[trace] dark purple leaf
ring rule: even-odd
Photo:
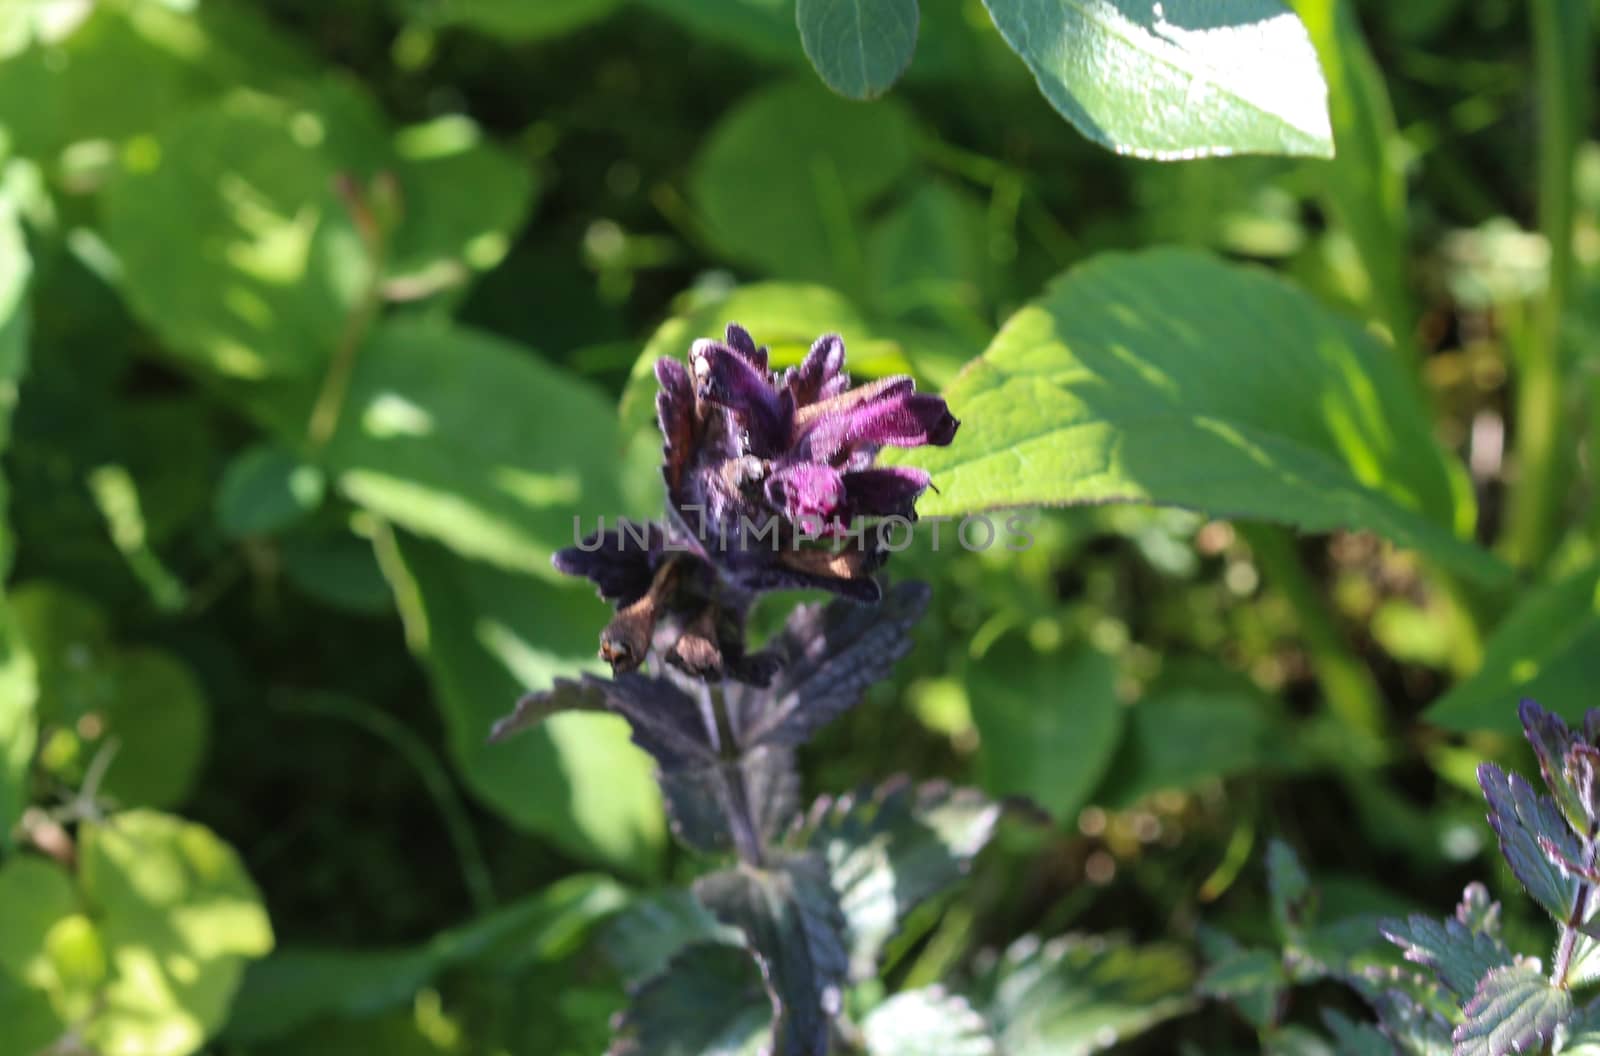
[[[1534,1052],[1552,1039],[1558,1030],[1572,1020],[1573,1006],[1571,992],[1553,986],[1533,961],[1494,969],[1484,977],[1473,996],[1462,1008],[1467,1019],[1454,1030],[1455,1056],[1505,1056],[1509,1054]]]
[[[925,608],[930,593],[925,584],[909,582],[894,586],[878,606],[870,607],[844,602],[799,607],[766,651],[777,658],[781,669],[767,690],[759,691],[743,686],[728,686],[727,701],[738,739],[746,747],[767,744],[794,747],[806,742],[814,731],[855,705],[870,685],[887,677],[895,664],[911,647],[910,630]]]
[[[1402,949],[1407,960],[1433,969],[1440,981],[1464,1001],[1475,993],[1479,982],[1489,970],[1511,964],[1513,955],[1498,938],[1485,932],[1476,932],[1456,918],[1438,920],[1417,914],[1403,920],[1391,919],[1380,922],[1382,934]]]
[[[1493,764],[1485,763],[1478,768],[1478,777],[1489,807],[1489,820],[1498,837],[1502,852],[1512,870],[1529,894],[1556,920],[1564,920],[1571,909],[1579,882],[1553,863],[1539,845],[1539,837],[1544,836],[1567,860],[1578,861],[1583,856],[1576,838],[1550,797],[1539,795],[1533,786],[1516,774],[1508,774]]]
[[[614,1037],[607,1056],[701,1056],[712,1053],[722,1056],[758,1056],[770,1036],[771,1013],[759,972],[749,953],[741,947],[716,944],[697,944],[676,955],[664,971],[635,990],[625,1011],[614,1022]]]
[[[1589,823],[1582,799],[1566,771],[1567,751],[1580,741],[1559,715],[1545,710],[1534,701],[1525,699],[1519,703],[1518,712],[1527,738],[1534,751],[1544,780],[1562,813],[1574,827],[1585,831]]]
[[[694,885],[695,894],[721,921],[741,929],[760,967],[773,1012],[774,1056],[827,1056],[834,1018],[841,1012],[848,967],[844,920],[828,880],[826,865],[816,855],[788,858],[763,869],[744,864],[698,878]]]
[[[731,945],[743,951],[743,934],[718,921],[686,888],[659,891],[636,901],[607,924],[599,936],[599,946],[606,959],[631,988],[666,970],[669,962],[690,947],[705,943]],[[767,1005],[763,997],[760,1003],[764,1012]]]
[[[874,975],[879,952],[913,906],[950,886],[963,875],[972,858],[990,840],[1000,813],[999,806],[975,791],[932,782],[916,788],[903,779],[889,782],[873,792],[817,801],[808,815],[806,843],[827,862],[831,879],[848,926],[852,977],[861,979]]]

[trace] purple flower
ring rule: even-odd
[[[780,374],[769,370],[767,352],[738,324],[729,324],[724,341],[696,340],[687,365],[667,358],[656,363],[658,419],[663,436],[668,515],[664,526],[603,533],[555,556],[557,569],[594,580],[605,598],[618,604],[618,615],[602,636],[601,654],[618,670],[632,670],[652,648],[692,674],[715,678],[726,670],[747,681],[771,677],[763,658],[743,656],[743,618],[755,594],[772,589],[819,588],[861,601],[876,601],[882,593],[872,576],[886,556],[865,532],[850,538],[848,530],[862,518],[915,517],[915,502],[931,484],[923,469],[873,466],[881,448],[950,444],[959,424],[941,397],[917,392],[910,377],[890,377],[851,389],[841,337],[828,334],[816,340],[802,364]]]

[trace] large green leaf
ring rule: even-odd
[[[1548,709],[1578,721],[1588,708],[1600,706],[1595,687],[1600,684],[1600,565],[1595,565],[1526,594],[1504,619],[1487,642],[1479,671],[1437,700],[1426,714],[1430,721],[1457,730],[1490,729],[1509,733],[1518,729],[1517,702],[1530,697]]]
[[[0,899],[7,909],[0,917],[0,1008],[6,1028],[0,1035],[0,1056],[31,1056],[65,1033],[68,1021],[81,1011],[84,992],[71,969],[52,953],[62,937],[85,923],[71,876],[58,864],[38,857],[10,856],[0,868]]]
[[[1193,966],[1185,954],[1173,946],[1134,947],[1119,939],[1067,936],[1042,944],[1030,937],[1015,942],[981,984],[978,1006],[992,1024],[1002,1052],[1014,1056],[1086,1056],[1143,1031],[1192,1007]]]
[[[417,992],[448,969],[506,957],[519,963],[563,957],[591,926],[623,904],[627,896],[615,882],[599,876],[579,875],[566,878],[526,898],[411,947],[385,950],[286,949],[250,966],[226,1028],[228,1040],[247,1044],[279,1038],[323,1018],[363,1018],[412,1001]]]
[[[796,0],[796,18],[805,52],[824,82],[838,93],[857,100],[872,99],[884,93],[909,65],[915,52],[919,17],[918,0]]]
[[[353,217],[336,190],[336,177],[345,172],[362,184],[383,162],[385,143],[381,118],[367,99],[340,83],[326,82],[297,102],[241,90],[176,118],[143,150],[125,157],[126,172],[107,189],[104,235],[121,260],[121,280],[134,307],[174,354],[226,375],[247,378],[315,371],[328,359],[372,275]],[[188,231],[187,252],[173,253],[172,231]]]
[[[575,543],[575,518],[614,517],[622,511],[615,483],[619,448],[612,409],[600,394],[516,345],[462,328],[396,321],[379,328],[362,349],[336,433],[321,456],[337,486],[349,499],[419,534],[438,539],[462,555],[555,579],[549,558],[557,549]]]
[[[122,813],[105,822],[86,824],[81,831],[81,885],[104,942],[110,974],[84,1035],[104,1056],[187,1056],[222,1027],[247,962],[270,952],[274,939],[260,897],[234,851],[206,828],[171,816],[143,810]]]
[[[555,677],[591,668],[603,612],[582,587],[558,588],[542,580],[463,560],[432,544],[401,537],[387,567],[411,639],[431,673],[452,756],[471,791],[514,823],[549,837],[575,853],[638,873],[653,873],[665,841],[665,824],[648,757],[631,744],[626,723],[608,714],[561,714],[507,743],[488,744],[490,727],[524,691],[548,688]]]
[[[11,569],[13,543],[9,527],[8,484],[0,474],[0,846],[5,846],[25,804],[28,771],[36,741],[35,705],[36,691],[34,665],[18,632],[4,593],[4,581]],[[11,419],[28,358],[29,318],[26,296],[33,266],[15,208],[8,197],[0,194],[0,454],[9,444]]]
[[[810,80],[779,85],[745,100],[716,126],[695,159],[690,188],[693,201],[703,215],[710,235],[724,252],[779,277],[826,281],[857,289],[864,281],[858,233],[862,210],[907,175],[913,162],[916,128],[905,112],[887,101],[867,108],[839,98]]]
[[[964,425],[953,446],[891,455],[929,470],[941,492],[922,499],[921,513],[955,515],[1022,505],[1143,502],[1197,509],[1216,516],[1277,521],[1312,531],[1366,528],[1485,582],[1502,581],[1508,573],[1499,562],[1467,541],[1475,514],[1455,497],[1445,456],[1431,435],[1427,415],[1389,351],[1355,323],[1327,311],[1305,294],[1268,274],[1181,249],[1101,256],[1055,280],[1043,297],[1012,316],[980,359],[973,361],[944,393]]]
[[[1116,750],[1127,710],[1116,696],[1114,663],[1106,656],[1089,648],[1064,653],[1036,654],[1013,634],[995,645],[973,677],[972,712],[980,737],[979,771],[983,788],[995,796],[1017,795],[1029,798],[1061,822],[1070,825],[1106,772]]]
[[[1327,110],[1327,89],[1304,25],[1276,0],[1167,0],[1161,4],[1126,0],[984,0],[999,30],[1031,69],[1048,101],[1086,136],[1118,152],[1163,160],[1246,152],[1332,157],[1333,145]]]

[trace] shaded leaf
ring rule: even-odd
[[[666,971],[670,961],[682,950],[702,942],[743,945],[742,932],[720,922],[688,890],[666,890],[637,901],[607,926],[600,936],[600,943],[608,960],[631,986]]]
[[[998,1050],[984,1020],[964,998],[936,986],[896,994],[875,1008],[860,1024],[868,1056],[993,1056]]]
[[[1486,642],[1482,664],[1474,675],[1458,683],[1425,712],[1428,720],[1451,729],[1512,731],[1516,727],[1510,701],[1528,697],[1576,722],[1594,702],[1593,686],[1600,683],[1600,567],[1599,563],[1553,583],[1523,593]]]
[[[1030,936],[1013,943],[983,981],[976,1004],[992,1025],[1001,1051],[1010,1056],[1083,1056],[1132,1037],[1193,1007],[1193,968],[1187,956],[1176,947],[1164,945],[1132,946],[1121,939],[1068,935],[1043,943]]]
[[[1266,864],[1273,919],[1281,938],[1287,939],[1298,934],[1313,923],[1316,907],[1316,895],[1303,864],[1293,849],[1285,841],[1274,839],[1268,846]]]
[[[980,737],[979,771],[982,788],[994,796],[1024,796],[1046,810],[1059,822],[1070,825],[1106,772],[1116,750],[1127,710],[1116,695],[1114,662],[1093,648],[1039,655],[1013,634],[989,650],[973,679],[972,712]]]
[[[721,920],[742,930],[760,968],[772,1006],[774,1051],[783,1056],[827,1056],[832,1020],[842,1010],[843,990],[849,967],[845,938],[846,924],[829,881],[825,863],[817,856],[791,857],[764,869],[744,864],[697,878],[693,893]]]
[[[1269,1024],[1276,1018],[1280,998],[1290,983],[1279,952],[1265,949],[1238,947],[1227,952],[1206,968],[1197,984],[1198,991],[1204,995],[1234,1001],[1250,1021],[1259,1027]]]
[[[714,128],[695,159],[690,184],[691,198],[706,220],[709,233],[723,253],[780,277],[840,282],[856,252],[854,241],[858,212],[904,177],[912,164],[916,129],[904,111],[889,102],[863,108],[829,93],[810,80],[777,86],[744,100]],[[763,344],[771,340],[746,319],[744,323]]]
[[[1462,1008],[1467,1019],[1454,1030],[1455,1056],[1499,1056],[1530,1051],[1550,1041],[1571,1019],[1574,1010],[1570,991],[1552,986],[1539,969],[1536,962],[1496,968],[1483,978],[1472,998]]]
[[[992,18],[1009,45],[1025,60],[1049,102],[1087,137],[1117,152],[1165,160],[1234,153],[1268,153],[1333,157],[1333,142],[1327,109],[1327,91],[1315,51],[1300,20],[1275,0],[1170,0],[1156,5],[1124,0],[984,0]]]
[[[563,714],[506,744],[488,744],[487,735],[507,701],[593,666],[593,624],[599,606],[580,589],[560,589],[544,581],[461,560],[436,545],[400,536],[380,538],[380,553],[406,625],[408,641],[426,662],[444,723],[450,755],[470,791],[519,827],[547,835],[574,853],[636,872],[651,872],[665,840],[658,793],[646,757],[629,744],[627,727],[610,715]]]
[[[270,952],[274,941],[261,898],[233,850],[202,826],[167,815],[141,810],[118,814],[107,823],[89,823],[80,829],[81,883],[84,897],[98,921],[111,974],[84,1037],[101,1052],[186,1056],[222,1027],[247,962]]]
[[[1515,773],[1508,774],[1492,763],[1483,763],[1478,770],[1478,778],[1489,807],[1489,820],[1499,839],[1501,851],[1512,871],[1528,893],[1557,921],[1564,920],[1571,909],[1578,887],[1578,880],[1557,866],[1540,846],[1540,838],[1548,840],[1559,854],[1576,863],[1582,856],[1581,848],[1551,799],[1538,793],[1528,782]]]
[[[1395,1056],[1395,1044],[1377,1028],[1365,1023],[1356,1023],[1333,1009],[1328,1009],[1323,1011],[1323,1019],[1335,1039],[1338,1056]]]
[[[1439,979],[1464,1002],[1474,994],[1480,982],[1489,970],[1511,964],[1513,955],[1498,938],[1481,931],[1476,932],[1460,920],[1452,918],[1441,921],[1417,914],[1403,920],[1389,919],[1380,924],[1384,936],[1401,948],[1406,959],[1433,969]]]
[[[1388,987],[1367,995],[1378,1016],[1382,1030],[1405,1053],[1415,1056],[1452,1056],[1454,1049],[1451,1024],[1440,1011],[1431,1008],[1402,990],[1394,987]]]
[[[873,976],[883,946],[915,905],[953,885],[992,836],[1000,813],[999,805],[972,791],[937,783],[914,786],[902,779],[884,784],[870,794],[819,800],[809,813],[806,844],[824,858],[848,928],[851,976],[857,980]]]
[[[426,942],[409,948],[370,950],[288,948],[249,966],[225,1030],[228,1040],[247,1045],[288,1035],[310,1022],[329,1017],[362,1018],[411,1002],[419,991],[448,969],[501,957],[520,963],[563,957],[594,923],[622,907],[627,896],[616,883],[604,877],[579,875],[563,879],[536,894],[493,911],[461,926],[440,932]]]
[[[1012,316],[990,346],[944,392],[964,426],[957,443],[884,458],[930,471],[942,490],[919,503],[923,515],[953,515],[1008,506],[1122,501],[1190,507],[1220,516],[1278,521],[1312,531],[1362,527],[1428,553],[1464,574],[1491,581],[1505,579],[1505,566],[1465,540],[1473,513],[1458,508],[1447,461],[1432,437],[1427,416],[1391,353],[1355,323],[1330,313],[1302,292],[1269,275],[1184,250],[1159,250],[1130,255],[1103,255],[1057,279],[1042,299]]]
[[[796,0],[795,13],[804,51],[822,80],[833,90],[853,99],[864,100],[881,96],[910,65],[916,46],[919,12],[917,0]]]
[[[744,949],[716,944],[695,944],[673,958],[666,970],[638,988],[618,1023],[609,1056],[755,1056],[766,1052],[772,1036],[771,1010],[757,967]]]
[[[118,651],[108,668],[115,690],[101,712],[105,741],[116,741],[116,752],[106,770],[101,790],[124,806],[173,807],[185,801],[204,763],[210,732],[210,709],[200,684],[191,670],[174,656],[158,650],[142,648]]]
[[[797,608],[767,648],[781,664],[779,672],[765,690],[734,683],[725,690],[731,720],[742,747],[751,748],[764,744],[793,749],[806,742],[819,729],[855,705],[870,686],[888,677],[896,663],[911,649],[910,631],[926,608],[931,591],[925,583],[905,582],[890,588],[877,606],[840,600],[825,604],[815,603]]]
[[[544,39],[568,32],[605,17],[618,7],[622,0],[539,0],[536,4],[522,0],[407,0],[403,5],[425,24],[436,27],[463,26],[518,42]]]
[[[234,539],[273,534],[310,514],[321,504],[325,489],[325,481],[321,470],[282,448],[258,445],[246,449],[229,462],[216,493],[216,510],[218,522],[225,535]]]

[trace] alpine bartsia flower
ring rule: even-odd
[[[742,633],[745,613],[756,594],[774,589],[819,588],[861,601],[876,601],[882,592],[872,576],[886,556],[870,533],[849,534],[860,518],[915,517],[915,502],[932,483],[923,469],[873,465],[881,448],[950,444],[959,424],[941,397],[916,392],[912,379],[899,375],[851,388],[842,338],[831,334],[818,338],[801,364],[780,374],[769,369],[768,354],[743,327],[730,323],[724,341],[696,340],[687,365],[667,358],[656,363],[658,420],[663,434],[667,514],[664,525],[618,525],[556,555],[557,569],[592,579],[619,611],[602,636],[601,653],[617,671],[635,669],[652,648],[691,674],[764,683],[772,672],[764,657],[744,655]]]

